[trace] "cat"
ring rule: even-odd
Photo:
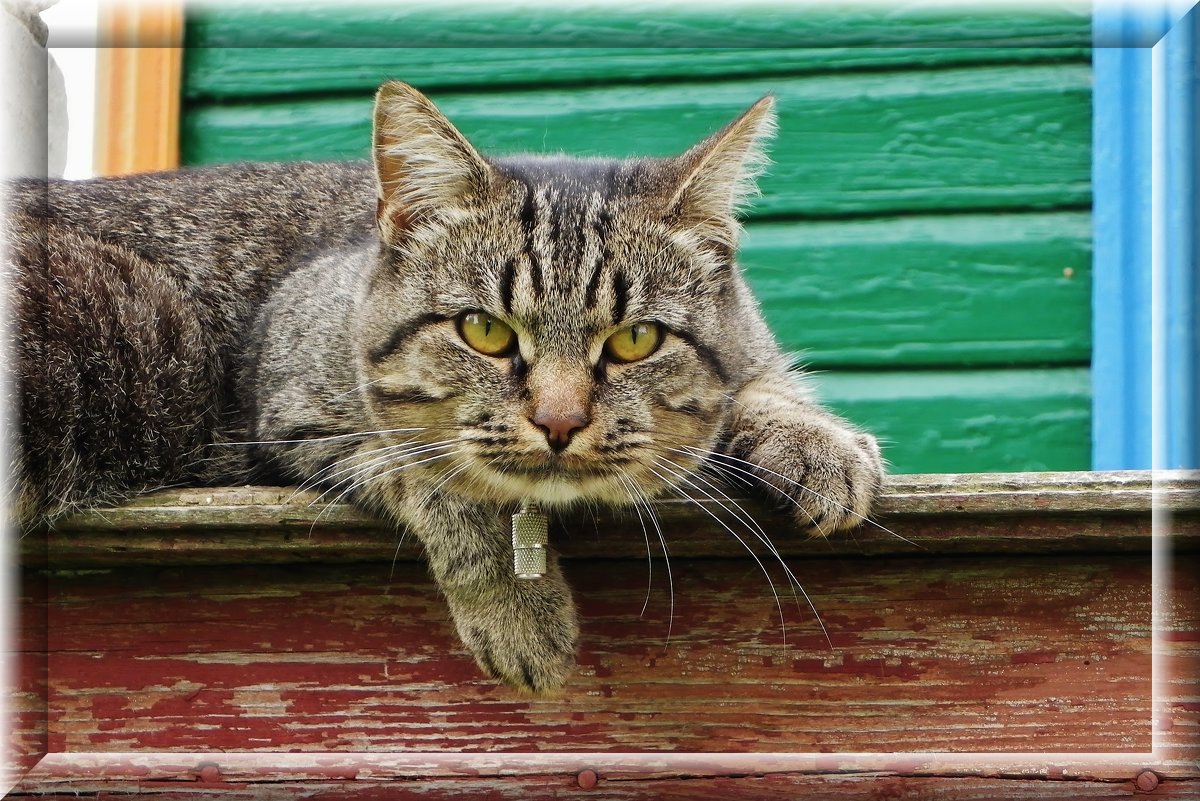
[[[416,533],[462,641],[486,675],[528,692],[549,693],[563,687],[573,666],[580,629],[571,595],[553,552],[540,580],[517,579],[512,564],[509,517],[523,500],[551,510],[583,502],[626,506],[709,486],[716,474],[756,480],[810,532],[826,535],[866,519],[885,471],[876,439],[815,403],[771,334],[735,261],[741,206],[754,189],[775,124],[774,100],[766,96],[721,130],[677,157],[619,160],[537,156],[484,158],[424,95],[402,82],[388,82],[375,95],[371,162],[234,165],[77,182],[20,181],[11,191],[8,230],[19,404],[14,507],[27,526],[171,483],[216,484],[273,481],[322,487]]]

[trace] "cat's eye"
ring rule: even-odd
[[[499,357],[511,355],[517,343],[517,335],[511,327],[485,312],[474,311],[461,314],[458,320],[458,330],[463,340],[475,350],[488,356]]]
[[[614,361],[622,363],[636,362],[649,357],[658,349],[663,339],[663,331],[659,324],[651,322],[641,322],[624,327],[612,335],[606,340],[604,348],[605,354]]]

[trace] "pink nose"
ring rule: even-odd
[[[573,413],[563,414],[539,410],[531,419],[532,423],[543,431],[551,448],[556,452],[560,452],[568,446],[575,432],[585,427],[590,423],[590,419],[582,413]]]

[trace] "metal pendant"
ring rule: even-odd
[[[514,572],[517,578],[528,580],[538,579],[544,577],[547,567],[547,556],[545,547],[548,541],[548,519],[535,501],[523,501],[519,511],[512,516],[512,535]]]

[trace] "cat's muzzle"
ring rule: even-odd
[[[519,512],[512,516],[513,563],[515,576],[520,579],[529,580],[542,578],[545,574],[547,567],[546,545],[548,541],[548,519],[535,501],[524,501]]]

